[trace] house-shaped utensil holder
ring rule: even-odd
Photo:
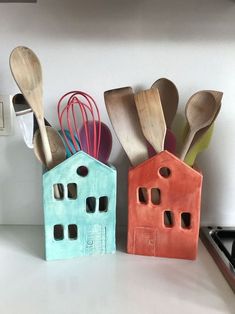
[[[43,191],[44,213],[45,239],[45,244],[46,260],[63,259],[87,255],[91,255],[111,253],[115,253],[116,197],[116,170],[112,167],[100,162],[82,151],[79,152],[67,159],[59,165],[43,174]]]
[[[128,205],[128,243],[127,251],[132,254],[187,259],[195,259],[197,255],[200,219],[200,211],[202,180],[202,174],[190,167],[166,150],[146,161],[136,167],[129,170]]]

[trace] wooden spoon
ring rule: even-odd
[[[205,90],[203,91],[211,93],[214,97],[217,105],[217,112],[215,117],[214,120],[216,119],[220,111],[221,107],[221,103],[223,95],[223,93],[218,91],[210,90]],[[190,150],[192,146],[207,132],[210,127],[210,125],[198,131],[195,135],[191,145],[190,146]],[[189,129],[188,123],[187,126]]]
[[[218,108],[216,115],[212,124],[198,131],[195,135],[189,150],[184,160],[184,162],[191,166],[195,163],[196,158],[199,153],[203,151],[208,147],[212,137],[214,126],[214,122],[218,115],[220,111],[221,106],[221,102],[223,94],[222,92],[208,90],[215,98]],[[187,123],[184,132],[184,138],[185,138],[188,132],[189,127]]]
[[[160,152],[164,150],[164,144],[166,132],[166,125],[163,111],[159,92],[157,88],[151,88],[151,89],[139,92],[134,96],[136,104],[138,114],[143,133],[148,142],[149,142],[156,151],[156,152]]]
[[[39,60],[32,50],[26,47],[19,46],[15,48],[12,52],[10,56],[10,66],[12,74],[18,86],[35,115],[37,119],[41,135],[46,165],[49,169],[53,168],[53,160],[48,139],[44,122],[43,98],[42,85],[42,73],[41,66]]]
[[[213,133],[214,123],[212,123],[208,130],[192,145],[191,145],[189,150],[186,155],[184,159],[184,162],[190,166],[193,166],[197,157],[197,155],[201,153],[203,151],[208,147]]]
[[[119,140],[129,159],[132,165],[135,166],[148,159],[148,153],[145,139],[142,132],[139,124],[137,112],[134,99],[134,95],[131,87],[122,87],[124,88],[115,89],[104,92],[104,98],[106,106],[107,111],[113,127]]]
[[[59,134],[54,128],[50,126],[46,126],[47,137],[48,137],[50,148],[52,154],[52,158],[53,162],[52,161],[53,167],[54,167],[62,162],[66,159],[66,150],[62,139]],[[44,153],[42,140],[40,131],[37,129],[34,134],[33,143],[34,148],[34,152],[38,160],[44,165],[46,165],[46,159]]]
[[[164,146],[164,148],[174,154],[176,153],[176,138],[174,134],[171,130],[172,122],[175,116],[178,106],[179,96],[178,91],[176,87],[173,82],[165,78],[160,78],[153,83],[151,88],[158,88],[165,119],[166,124],[167,128]]]
[[[152,88],[157,88],[159,91],[162,107],[164,113],[165,121],[167,128],[170,129],[178,107],[179,96],[178,91],[176,87],[173,82],[165,78],[161,78],[157,80],[152,84]]]
[[[189,131],[186,138],[182,149],[180,155],[180,159],[183,161],[187,153],[195,135],[198,131],[206,127],[211,125],[215,118],[218,110],[218,107],[214,96],[209,92],[204,91],[200,91],[191,96],[187,103],[185,112],[186,116],[189,126]]]
[[[54,128],[49,125],[46,125],[46,131],[49,142],[51,154],[52,154],[52,161],[51,165],[54,167],[62,162],[66,159],[66,150],[62,139],[59,134]],[[47,166],[46,160],[43,148],[43,144],[40,131],[39,129],[36,129],[34,133],[33,140],[33,145],[34,153],[38,160],[45,166]],[[54,190],[54,194],[57,199],[62,199],[63,197],[63,187],[61,184],[57,184],[53,186]],[[69,189],[69,193],[71,194],[72,193]]]

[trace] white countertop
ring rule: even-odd
[[[193,261],[137,256],[126,254],[124,241],[119,241],[117,252],[113,255],[86,257],[62,261],[53,261],[47,262],[43,259],[44,255],[44,245],[43,230],[41,226],[0,226],[0,314],[58,314],[62,313],[69,314],[151,314],[180,313],[198,314],[235,313],[235,296],[202,243],[200,241],[198,259]]]

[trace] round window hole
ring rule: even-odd
[[[159,172],[162,177],[167,178],[171,175],[171,170],[167,167],[163,167],[159,169]]]
[[[88,168],[85,166],[80,166],[79,168],[78,166],[77,173],[78,175],[84,177],[86,177],[88,174]]]

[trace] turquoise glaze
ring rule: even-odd
[[[70,132],[68,131],[70,130],[64,129],[64,132],[68,142],[69,142],[69,144],[72,150],[72,154],[67,144],[65,138],[64,140],[64,135],[62,130],[60,130],[58,131],[63,141],[66,151],[66,158],[73,156],[71,155],[76,153],[76,150],[73,143]],[[74,134],[74,138],[76,142],[79,149],[80,151],[80,144],[78,139],[76,135],[77,134]]]
[[[114,253],[116,248],[115,239],[116,211],[116,171],[113,167],[104,164],[90,156],[82,151],[79,152],[67,159],[59,165],[43,174],[43,192],[44,212],[45,242],[46,260],[64,259],[87,255]],[[57,184],[63,185],[63,197],[60,199],[55,199],[53,186]],[[77,194],[68,193],[68,187],[76,185]],[[83,170],[79,175],[77,172],[78,167],[86,167],[88,174]]]

